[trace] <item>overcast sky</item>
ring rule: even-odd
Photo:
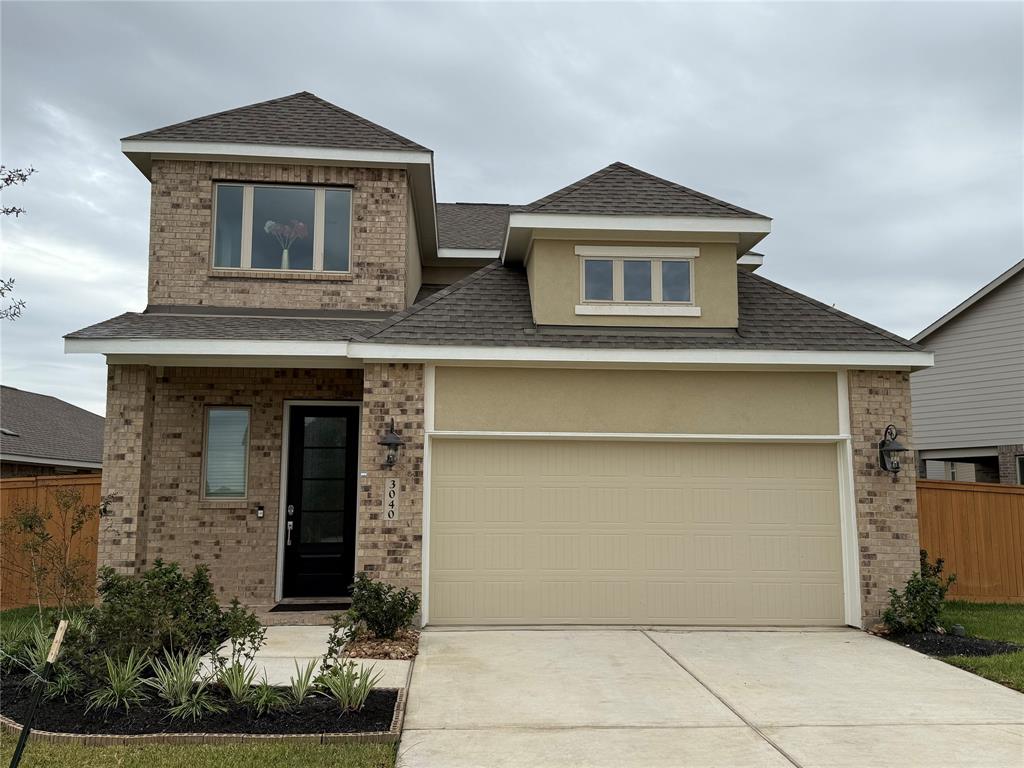
[[[119,152],[119,137],[213,112],[307,89],[435,150],[437,192],[441,201],[529,202],[617,159],[773,217],[773,233],[758,247],[767,257],[762,274],[902,335],[911,336],[1024,255],[1024,115],[1024,3],[796,4],[520,4],[2,3],[0,161],[39,169],[28,185],[3,197],[28,209],[26,217],[2,221],[3,277],[16,277],[18,295],[29,303],[24,318],[1,327],[3,383],[57,396],[102,414],[105,380],[102,357],[62,354],[62,334],[146,304],[148,182]]]

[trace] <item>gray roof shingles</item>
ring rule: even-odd
[[[720,200],[640,170],[621,162],[616,162],[572,184],[518,209],[526,212],[605,215],[666,215],[749,217],[768,218],[762,215]]]
[[[199,142],[216,142],[313,147],[338,149],[411,150],[428,151],[424,146],[307,92],[303,91],[292,95],[212,114],[126,137],[125,141],[152,140]]]
[[[533,321],[527,278],[521,269],[506,267],[496,262],[395,316],[366,338],[376,343],[626,349],[744,349],[834,351],[905,351],[922,349],[911,342],[749,272],[738,270],[739,322],[738,329],[636,329],[592,327],[536,326]]]
[[[497,250],[503,247],[508,221],[510,206],[502,204],[448,203],[438,203],[437,208],[438,246],[442,248],[483,249]]]
[[[0,389],[0,426],[13,434],[0,434],[0,452],[10,454],[48,460],[56,465],[66,462],[102,463],[103,454],[103,439],[104,421],[102,417],[51,396],[34,393],[2,385]]]

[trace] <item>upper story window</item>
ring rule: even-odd
[[[575,250],[580,260],[580,289],[581,303],[575,308],[578,315],[637,315],[700,316],[700,309],[694,304],[694,260],[698,255],[698,249],[686,247],[655,247],[577,246]]]
[[[287,270],[346,273],[350,271],[352,190],[345,188],[258,185],[222,183],[215,186],[215,203],[213,242],[213,267],[220,269]]]

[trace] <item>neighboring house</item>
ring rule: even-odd
[[[915,336],[913,340],[935,353],[935,366],[912,375],[913,417],[920,477],[1024,485],[1024,259],[1013,266]]]
[[[2,385],[0,389],[0,477],[16,477],[99,472],[102,466],[104,421],[102,417],[51,396],[34,393]]]
[[[224,600],[236,595],[259,611],[344,596],[356,570],[423,592],[422,619],[429,624],[589,624],[856,625],[877,620],[891,586],[902,584],[918,564],[914,463],[896,478],[878,468],[877,443],[890,422],[910,446],[910,371],[931,365],[932,356],[916,345],[757,275],[753,248],[771,230],[769,218],[619,163],[524,206],[436,203],[432,151],[309,94],[301,93],[128,137],[121,148],[152,183],[148,306],[67,335],[67,352],[105,354],[109,370],[104,493],[114,496],[99,547],[101,562],[131,574],[160,559],[207,563]]]

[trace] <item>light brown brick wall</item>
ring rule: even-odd
[[[999,478],[999,483],[1004,484],[1018,484],[1020,481],[1017,470],[1017,457],[1024,454],[1024,444],[1018,444],[1014,445],[1004,445],[998,446]]]
[[[367,475],[360,478],[360,506],[357,539],[356,569],[396,585],[421,591],[423,517],[424,369],[420,364],[367,363],[364,372],[364,397],[361,456],[361,468]],[[385,454],[378,442],[393,417],[397,432],[405,442],[394,468],[388,469],[383,466]],[[399,480],[400,506],[394,521],[383,516],[383,491],[386,478],[392,476]]]
[[[154,160],[152,170],[149,287],[148,296],[150,304],[163,304],[315,309],[400,310],[406,307],[406,240],[408,188],[405,170],[380,168],[354,168],[254,163],[177,160]],[[214,181],[353,185],[353,215],[350,277],[307,273],[286,275],[269,270],[242,276],[212,269],[211,238]]]
[[[198,563],[208,564],[219,598],[226,602],[235,597],[256,608],[273,604],[276,585],[280,487],[280,460],[285,400],[362,400],[362,379],[360,370],[253,369],[233,368],[152,368],[112,365],[110,370],[104,491],[115,488],[124,498],[116,503],[108,525],[101,525],[100,564],[117,565],[129,572],[149,567],[156,558],[180,562],[187,569]],[[251,406],[248,498],[243,501],[204,502],[200,498],[205,407],[212,405],[242,405]],[[150,403],[149,441],[138,435],[142,400]],[[135,445],[150,442],[149,462]],[[265,507],[265,517],[259,520],[254,513],[258,503]]]
[[[915,460],[913,452],[901,456],[903,468],[896,478],[879,468],[877,446],[888,424],[893,423],[899,431],[899,441],[909,448],[913,447],[911,428],[911,397],[908,373],[897,371],[849,371],[850,424],[853,447],[854,480],[860,555],[862,610],[863,624],[868,627],[878,621],[889,600],[888,588],[901,588],[914,570],[919,569],[919,555]]]

